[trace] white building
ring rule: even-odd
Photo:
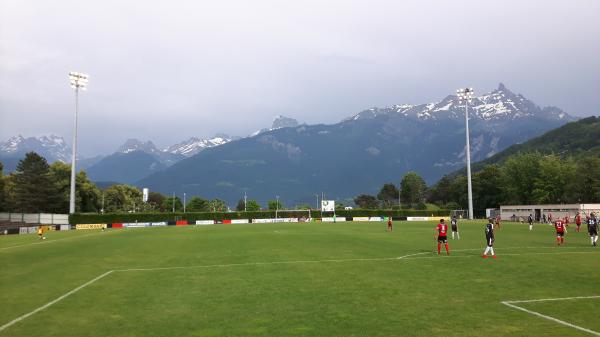
[[[500,207],[501,220],[513,221],[526,220],[531,213],[534,217],[535,221],[540,221],[544,219],[548,219],[551,214],[553,219],[562,218],[568,216],[572,221],[577,213],[586,214],[590,214],[591,212],[600,213],[600,204],[548,204],[544,205],[508,205]]]

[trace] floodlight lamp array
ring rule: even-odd
[[[474,95],[474,91],[473,88],[461,88],[461,89],[456,90],[459,101],[465,101],[469,103],[472,101]]]
[[[86,90],[87,85],[89,80],[89,75],[77,72],[70,72],[69,75],[69,79],[71,88],[75,89],[79,89]]]

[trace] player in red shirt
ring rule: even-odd
[[[391,216],[388,217],[387,226],[387,231],[391,232],[392,230],[393,232],[393,227],[392,218]]]
[[[437,247],[438,255],[440,254],[441,248],[441,244],[444,243],[447,254],[448,255],[450,255],[449,250],[449,248],[447,238],[447,233],[448,227],[445,223],[444,219],[440,219],[440,223],[438,224],[434,230],[434,240],[437,234],[437,240],[438,242]]]
[[[575,217],[576,228],[576,232],[580,232],[581,220],[581,216],[579,212],[578,212],[576,216]]]
[[[560,245],[564,244],[564,235],[566,232],[566,227],[564,222],[559,218],[559,219],[555,221],[555,226],[557,237],[557,244]]]
[[[495,227],[499,229],[501,226],[501,216],[499,215],[497,215],[495,221]]]

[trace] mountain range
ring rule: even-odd
[[[437,102],[416,105],[405,104],[382,108],[370,108],[332,125],[298,125],[270,130],[203,151],[138,181],[137,185],[169,194],[173,193],[222,198],[233,205],[244,193],[262,203],[277,196],[291,204],[313,202],[316,193],[325,192],[330,199],[349,199],[361,193],[376,194],[384,182],[398,182],[407,171],[416,171],[429,183],[433,183],[443,175],[463,167],[465,162],[465,105],[453,94]],[[468,106],[470,117],[471,155],[474,162],[488,158],[511,145],[520,143],[576,119],[557,107],[540,107],[520,94],[515,94],[501,83],[496,90],[474,98]]]
[[[333,124],[301,125],[292,118],[277,116],[271,127],[262,129],[246,137],[236,139],[222,135],[207,139],[191,138],[183,142],[159,150],[152,142],[129,139],[112,155],[79,160],[79,167],[87,170],[89,176],[96,182],[115,182],[132,183],[158,192],[218,197],[233,205],[244,193],[262,203],[278,195],[289,204],[313,202],[315,193],[325,192],[327,197],[333,199],[349,199],[361,193],[376,194],[383,183],[398,182],[407,171],[416,171],[429,183],[433,183],[443,175],[465,167],[465,104],[454,95],[449,95],[439,101],[425,104],[403,104],[382,108],[367,109]],[[540,107],[520,94],[515,94],[501,83],[497,89],[474,98],[468,105],[470,118],[471,154],[473,162],[484,160],[514,144],[518,144],[576,119],[557,107]],[[28,149],[44,154],[50,161],[57,160],[68,161],[69,149],[60,137],[34,140],[18,136],[0,145],[0,160],[6,163],[6,158],[14,158]],[[48,139],[53,139],[64,147],[48,145]],[[32,144],[41,145],[42,149],[36,149]]]
[[[163,168],[171,165],[180,160],[191,156],[207,148],[224,144],[233,139],[225,135],[218,135],[208,139],[201,139],[194,137],[160,150],[150,141],[143,141],[136,139],[128,139],[112,154],[107,156],[101,155],[90,157],[78,156],[78,167],[86,170],[97,165],[108,158],[116,156],[126,158],[129,153],[141,152],[149,155]],[[61,136],[53,135],[46,135],[38,137],[25,137],[18,135],[0,143],[0,161],[4,162],[6,172],[14,171],[19,160],[23,158],[26,153],[33,151],[43,156],[50,163],[57,161],[71,163],[71,147]]]
[[[193,137],[179,143],[160,149],[151,141],[144,141],[136,139],[128,139],[113,153],[109,155],[98,155],[91,157],[78,156],[78,169],[86,170],[91,179],[96,181],[132,183],[152,173],[163,169],[181,160],[192,156],[208,148],[219,146],[239,138],[220,133],[210,138],[204,139]],[[45,157],[49,163],[57,161],[66,162],[71,162],[71,148],[62,137],[55,135],[46,135],[38,137],[25,137],[18,135],[0,143],[0,159],[3,163],[5,172],[10,172],[15,170],[19,160],[28,152],[33,151]],[[294,119],[282,116],[276,116],[270,128],[265,128],[253,133],[254,135],[283,127],[295,126],[299,123]]]

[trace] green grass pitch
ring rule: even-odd
[[[565,246],[557,247],[552,226],[537,224],[530,233],[527,225],[506,222],[496,233],[496,259],[481,259],[485,243],[483,220],[460,224],[461,240],[450,240],[451,257],[434,255],[433,222],[394,222],[394,232],[388,233],[384,222],[256,224],[172,227],[97,231],[49,232],[45,241],[39,241],[36,235],[0,236],[0,336],[394,336],[589,336],[593,334],[506,306],[501,301],[578,297],[590,298],[518,303],[520,307],[596,332],[600,332],[600,322],[597,318],[600,296],[600,247],[591,247],[587,232],[576,233],[571,225]]]

